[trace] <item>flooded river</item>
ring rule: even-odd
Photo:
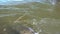
[[[24,34],[25,33],[25,34],[60,34],[60,2],[58,2],[54,4],[55,3],[50,1],[51,3],[47,2],[47,1],[45,2],[45,1],[41,1],[40,3],[38,0],[37,2],[28,2],[28,3],[17,4],[17,5],[0,5],[1,8],[0,8],[0,34],[20,34],[20,30],[21,30],[21,33]],[[23,27],[19,25],[23,25]],[[24,27],[25,25],[26,27]],[[21,29],[19,29],[20,27]],[[31,28],[30,30],[29,28]],[[13,32],[11,32],[12,30]],[[31,0],[32,1],[32,0]],[[55,1],[56,2],[56,1]],[[10,28],[11,28],[11,29]],[[22,29],[23,28],[23,29]],[[25,29],[24,29],[25,28]],[[26,33],[25,32],[26,32]]]

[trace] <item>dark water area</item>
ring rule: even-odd
[[[28,0],[28,1],[27,0],[23,0],[23,1],[21,0],[21,1],[10,1],[9,3],[7,3],[8,1],[6,1],[7,4],[6,5],[4,3],[1,2],[0,0],[0,3],[3,3],[0,5],[0,34],[60,34],[60,2],[58,2],[60,0],[56,1],[56,0],[53,0],[53,1],[52,0],[49,0],[47,1],[47,0],[44,1],[44,0],[41,1],[41,0],[33,0],[33,1],[32,0]],[[24,2],[27,2],[27,3],[24,3]],[[22,3],[21,5],[20,3]],[[12,4],[14,4],[13,6]],[[29,29],[30,27],[31,29]],[[35,2],[35,1],[37,1]],[[53,2],[53,1],[55,1]],[[24,25],[22,26],[22,25]],[[51,2],[52,1],[52,2]],[[12,3],[11,2],[12,2]],[[16,4],[15,4],[16,3]],[[21,28],[21,29],[20,28]]]

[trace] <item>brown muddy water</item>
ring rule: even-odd
[[[3,6],[0,8],[0,34],[20,34],[21,33],[21,34],[34,34],[34,32],[37,32],[38,34],[60,34],[60,3],[58,3],[54,5],[51,5],[51,4],[43,4],[43,3],[38,3],[38,2],[31,2],[32,3],[20,4],[20,5],[11,5],[10,7],[8,4],[7,6]],[[34,32],[33,31],[30,32],[29,28],[28,27],[32,28],[34,30]],[[19,25],[23,25],[23,27]],[[23,28],[23,29],[20,29],[20,28]],[[25,25],[26,27],[24,27]],[[21,30],[19,31],[19,30]],[[11,32],[11,31],[13,31]],[[22,31],[20,32],[20,31]],[[36,34],[36,33],[35,33]]]

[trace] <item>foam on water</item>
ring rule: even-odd
[[[0,14],[0,17],[11,16],[17,15],[15,14]]]

